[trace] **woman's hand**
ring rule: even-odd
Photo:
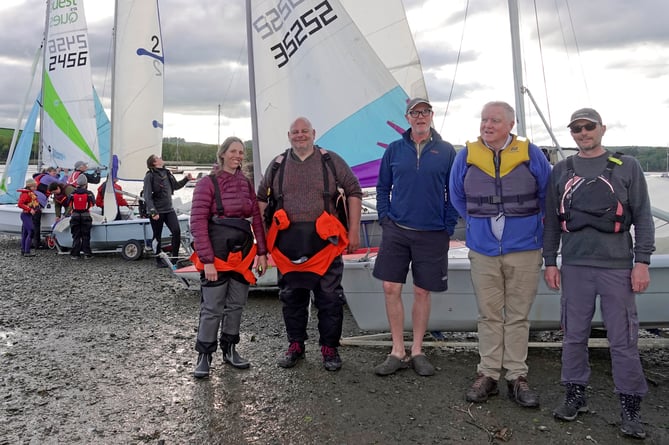
[[[213,263],[209,263],[204,265],[204,268],[205,278],[210,281],[217,281],[218,277],[218,272],[215,267]]]
[[[257,274],[258,276],[262,276],[265,274],[267,267],[267,256],[265,255],[259,255],[257,259],[257,268],[256,266]]]

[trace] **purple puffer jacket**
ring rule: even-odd
[[[253,186],[238,168],[234,175],[224,171],[219,172],[216,177],[219,185],[225,217],[236,218],[247,218],[252,217],[252,226],[257,245],[257,255],[263,255],[267,253],[264,228],[255,193]],[[211,177],[207,176],[198,181],[194,190],[191,211],[190,225],[194,241],[194,248],[203,264],[214,263],[214,252],[208,234],[208,224],[211,217],[217,214],[214,188]]]

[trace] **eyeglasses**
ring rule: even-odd
[[[577,134],[581,132],[583,128],[584,129],[588,131],[592,131],[597,127],[597,123],[594,122],[590,122],[581,126],[575,125],[571,127],[570,128],[572,133]]]
[[[410,110],[407,114],[414,118],[416,118],[420,116],[428,117],[432,114],[432,110],[430,109],[427,109],[423,110]]]

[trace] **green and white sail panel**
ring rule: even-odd
[[[86,20],[82,1],[68,0],[49,0],[48,7],[43,69],[42,90],[42,110],[41,127],[43,165],[48,166],[72,168],[77,161],[85,161],[91,168],[103,165],[99,156],[93,87],[91,79],[91,61]]]
[[[118,159],[118,178],[125,180],[135,180],[142,179],[146,172],[146,160],[151,154],[162,155],[164,62],[163,45],[157,0],[117,0],[115,13],[114,64],[112,90],[112,113],[111,117],[112,133],[112,156]]]

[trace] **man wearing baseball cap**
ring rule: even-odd
[[[77,186],[77,180],[82,173],[87,178],[87,183],[98,184],[101,180],[100,169],[96,168],[93,173],[88,173],[88,166],[87,162],[79,160],[75,162],[73,172],[69,176],[66,183],[75,187]]]
[[[376,195],[379,220],[383,228],[380,248],[375,264],[373,276],[383,281],[387,313],[392,339],[392,348],[385,361],[374,368],[375,374],[383,376],[393,374],[399,369],[412,367],[419,376],[432,376],[436,371],[422,350],[422,341],[426,331],[430,313],[430,292],[447,291],[448,259],[449,242],[457,221],[457,214],[451,203],[448,181],[452,165],[456,155],[454,147],[443,139],[431,126],[433,113],[431,103],[425,98],[413,98],[407,103],[406,118],[410,128],[388,146],[381,161]],[[410,264],[412,273],[414,298],[412,311],[413,337],[410,355],[406,354],[403,335],[404,327],[404,309],[401,295]]]
[[[562,325],[564,334],[562,354],[561,384],[565,387],[564,401],[552,412],[557,419],[571,422],[588,410],[585,394],[590,375],[588,344],[591,323],[598,295],[609,344],[615,390],[619,397],[621,408],[621,432],[627,436],[643,439],[646,435],[639,418],[641,400],[648,390],[638,350],[638,332],[639,324],[634,294],[644,292],[650,284],[649,265],[654,246],[654,227],[646,181],[641,167],[634,157],[608,151],[601,145],[606,128],[599,113],[591,108],[582,108],[572,114],[568,126],[579,150],[577,154],[557,163],[552,170],[547,194],[543,252],[545,267],[544,278],[549,288],[562,291]],[[557,254],[561,244],[561,269],[557,268]],[[629,232],[634,225],[634,238]]]

